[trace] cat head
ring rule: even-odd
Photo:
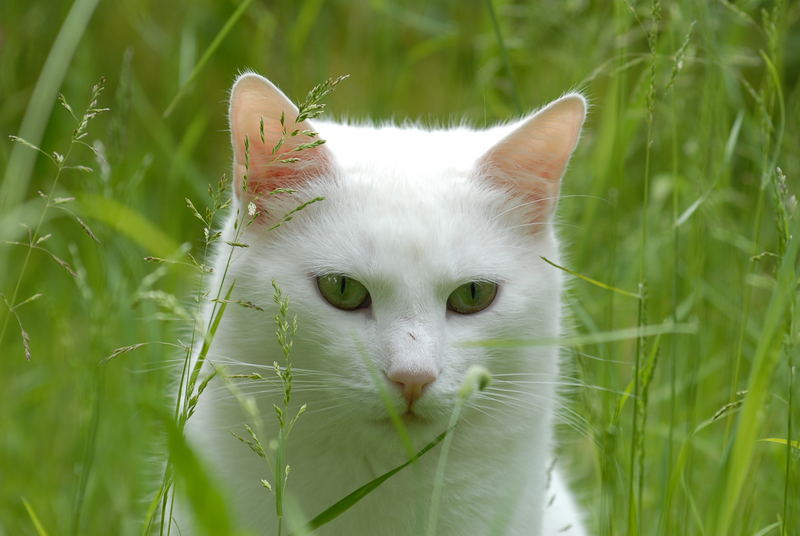
[[[327,397],[352,404],[351,410],[369,419],[385,419],[386,411],[379,391],[384,387],[398,412],[428,420],[446,416],[469,365],[482,364],[494,374],[530,373],[551,376],[557,372],[556,349],[496,348],[465,344],[483,339],[558,337],[561,283],[559,272],[539,257],[557,259],[558,253],[552,222],[562,176],[579,137],[587,104],[580,94],[568,94],[518,122],[484,130],[354,126],[298,119],[298,109],[275,85],[254,73],[240,75],[231,91],[230,120],[234,157],[234,187],[236,207],[256,207],[261,215],[244,230],[249,247],[237,251],[231,271],[242,298],[269,303],[274,279],[291,299],[300,327],[292,359],[296,367],[329,374],[332,387],[307,396]],[[242,339],[257,339],[252,348],[255,353],[274,343],[270,316],[252,314],[226,329]],[[273,361],[274,356],[239,355],[238,359]],[[323,198],[294,213],[296,207]]]
[[[310,120],[299,115],[298,107],[268,79],[254,73],[247,73],[238,77],[231,90],[229,113],[234,159],[234,187],[237,200],[262,204],[271,191],[305,184],[316,178],[332,175],[338,171],[332,154]],[[559,191],[561,178],[572,153],[576,147],[586,112],[586,99],[578,93],[570,93],[504,129],[507,134],[482,153],[473,170],[512,194],[525,196],[535,203],[536,221],[545,221],[552,215]],[[466,160],[473,162],[475,155],[465,155]],[[385,145],[382,140],[372,139],[376,143]],[[362,147],[365,153],[370,147]]]

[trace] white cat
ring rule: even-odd
[[[579,137],[587,104],[580,94],[568,94],[521,121],[484,130],[465,128],[431,130],[415,126],[361,126],[323,122],[294,124],[298,108],[266,78],[250,72],[237,78],[230,98],[230,120],[234,154],[234,203],[222,239],[234,241],[236,213],[256,209],[262,214],[235,240],[250,246],[235,248],[226,281],[236,283],[232,298],[270,307],[267,313],[229,305],[208,357],[231,373],[258,371],[267,378],[273,361],[284,362],[275,336],[272,280],[280,285],[299,321],[292,354],[295,369],[294,399],[309,406],[290,435],[288,491],[309,518],[371,479],[408,459],[407,452],[391,422],[372,373],[379,375],[417,450],[445,429],[466,370],[475,363],[493,374],[488,390],[471,398],[455,431],[447,465],[436,533],[442,536],[485,535],[493,528],[510,535],[585,535],[581,516],[557,468],[553,470],[552,427],[558,403],[559,353],[555,346],[483,347],[464,343],[496,338],[554,338],[560,335],[561,273],[539,257],[558,261],[558,243],[551,225],[562,175]],[[246,418],[238,402],[215,378],[187,425],[187,436],[225,484],[241,525],[261,534],[275,534],[273,500],[259,481],[273,478],[264,462],[230,433],[242,434]],[[410,535],[424,527],[440,445],[316,533],[353,536]],[[256,394],[268,434],[277,434],[272,405],[281,399],[278,382],[239,380],[240,390]],[[268,230],[287,211],[315,197],[325,198],[296,213],[292,221]],[[286,154],[312,140],[303,130],[317,131],[327,144]],[[218,252],[213,289],[224,271],[229,245]],[[281,135],[281,115],[288,131],[301,130],[272,153]],[[294,188],[295,194],[266,195],[276,188]],[[300,159],[291,163],[279,162],[275,155]],[[247,190],[242,189],[247,164]]]

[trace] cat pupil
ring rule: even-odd
[[[476,299],[477,289],[476,283],[471,281],[470,286],[470,291],[473,302]]]
[[[343,276],[340,279],[340,292],[343,296],[345,292],[347,278]]]

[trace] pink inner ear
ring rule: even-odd
[[[560,186],[560,181],[572,152],[576,145],[585,113],[585,100],[576,93],[554,102],[524,121],[486,153],[479,161],[482,173],[497,184],[526,199],[531,218],[538,222],[547,220],[556,204]]]
[[[556,154],[544,155],[532,145],[521,151],[516,147],[511,150],[506,150],[499,148],[486,155],[486,159],[490,167],[500,171],[507,179],[512,179],[518,188],[536,188],[541,182],[559,182],[567,158]]]
[[[274,190],[280,188],[296,188],[305,182],[318,176],[325,174],[329,170],[331,163],[326,150],[321,147],[310,148],[299,151],[280,151],[273,155],[270,148],[262,147],[254,152],[254,146],[251,142],[250,151],[249,169],[245,167],[243,152],[241,161],[237,160],[235,168],[238,182],[237,187],[241,190],[241,185],[245,172],[248,176],[247,187],[249,196],[253,197],[259,207],[264,197],[268,196]],[[297,158],[297,162],[280,162],[281,159]],[[262,145],[259,139],[257,144]]]
[[[527,151],[521,152],[518,146],[497,147],[485,155],[482,160],[483,174],[487,179],[494,182],[503,189],[509,190],[512,195],[520,196],[525,204],[525,208],[531,220],[541,222],[546,220],[552,212],[557,202],[560,188],[560,180],[563,167],[558,158],[542,158],[539,152],[533,151],[526,147]]]
[[[304,131],[316,131],[308,121],[295,122],[299,110],[274,84],[256,74],[245,74],[238,78],[232,89],[230,108],[231,131],[234,153],[235,193],[245,204],[253,200],[263,211],[265,198],[276,188],[298,188],[302,183],[329,172],[333,164],[333,158],[327,148],[322,145],[298,150],[300,146],[317,141],[317,137],[306,135]],[[242,189],[242,183],[247,174],[247,190]],[[274,148],[282,140],[281,146],[273,153]],[[286,159],[296,160],[292,162],[280,162]]]
[[[483,173],[485,177],[520,200],[520,209],[524,211],[531,222],[545,222],[553,211],[557,203],[559,194],[560,184],[558,175],[542,176],[532,176],[518,170],[506,170],[495,167],[485,167]],[[532,227],[533,232],[537,231],[540,227]]]

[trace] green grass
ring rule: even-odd
[[[181,249],[187,242],[202,263],[203,231],[183,199],[205,204],[208,187],[229,171],[226,92],[238,71],[249,67],[269,77],[298,102],[317,82],[346,72],[352,76],[325,100],[331,113],[358,119],[416,119],[432,125],[467,119],[478,126],[506,119],[578,87],[593,103],[583,138],[567,174],[559,219],[572,285],[567,297],[575,330],[566,345],[579,379],[589,387],[575,389],[571,409],[587,418],[588,435],[563,427],[561,459],[573,477],[594,535],[792,535],[800,532],[797,279],[799,226],[795,197],[800,191],[800,8],[797,2],[493,2],[354,1],[259,2],[198,0],[187,5],[129,0],[114,2],[1,2],[0,6],[0,241],[29,243],[29,229],[49,252],[0,243],[0,290],[14,311],[0,303],[0,534],[140,534],[161,477],[157,462],[170,447],[178,476],[202,486],[207,476],[164,412],[171,381],[166,361],[180,357],[179,349],[151,343],[104,361],[116,348],[147,342],[174,342],[195,294],[195,271]],[[97,106],[111,108],[90,121],[85,146],[76,143],[62,166],[5,136],[17,134],[49,153],[67,154],[76,121],[56,100],[60,91],[79,117],[98,79],[107,79]],[[193,498],[207,530],[227,531],[228,520],[205,506],[214,492]],[[20,324],[31,342],[27,361]],[[67,168],[73,164],[93,167],[92,173]]]

